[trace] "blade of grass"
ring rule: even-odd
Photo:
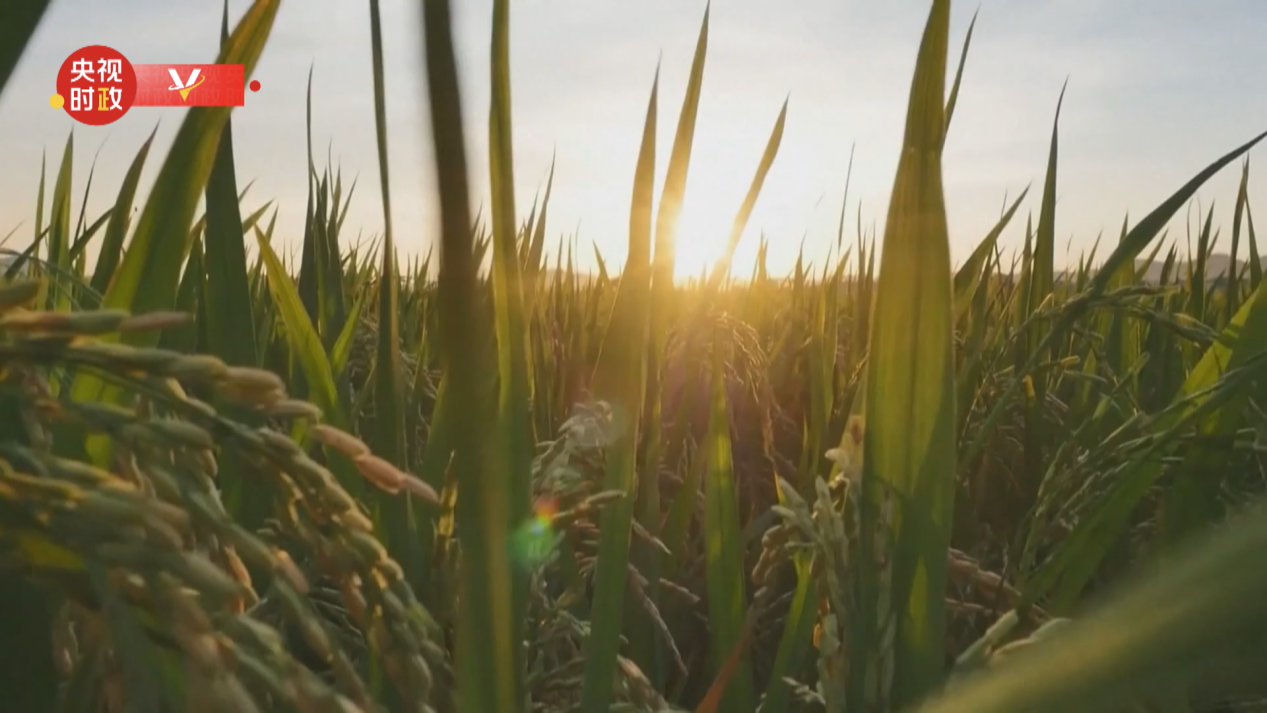
[[[1067,84],[1067,79],[1059,97],[1053,121],[1045,179],[1040,205],[1039,219],[1034,236],[1034,248],[1025,306],[1026,318],[1039,312],[1054,290],[1055,210],[1058,170],[1058,130],[1060,113]],[[1023,443],[1026,475],[1019,486],[1027,498],[1031,498],[1038,488],[1038,477],[1044,470],[1044,447],[1047,441],[1046,405],[1047,381],[1043,373],[1035,376],[1026,371],[1022,377],[1030,379],[1025,406]],[[1047,320],[1031,320],[1022,350],[1016,361],[1023,363],[1030,357],[1038,358],[1040,364],[1051,359],[1050,349],[1044,345],[1044,336],[1050,332],[1051,322]]]
[[[867,367],[860,552],[890,552],[888,561],[880,568],[863,568],[863,615],[871,621],[860,648],[850,641],[851,698],[859,701],[885,697],[896,710],[918,702],[939,683],[943,673],[945,615],[944,596],[955,483],[955,376],[953,364],[952,289],[948,231],[942,184],[941,149],[945,126],[943,103],[950,8],[950,0],[934,0],[925,29],[911,87],[904,142],[885,227]],[[884,659],[891,657],[891,691],[866,691],[867,674],[886,675]]]
[[[1027,606],[1053,589],[1047,609],[1062,614],[1070,610],[1123,530],[1136,506],[1162,473],[1162,462],[1154,451],[1166,445],[1162,441],[1117,475],[1109,491],[1097,501],[1095,509],[1083,516],[1056,553],[1038,571],[1025,588],[1022,605]],[[1224,340],[1211,345],[1190,372],[1174,402],[1177,407],[1190,397],[1198,397],[1197,402],[1163,413],[1153,425],[1153,432],[1161,433],[1182,422],[1195,418],[1218,417],[1219,413],[1204,415],[1200,413],[1209,396],[1206,391],[1217,384],[1223,376],[1260,353],[1267,341],[1267,311],[1258,304],[1267,289],[1260,286],[1253,299],[1245,303],[1224,332]],[[1216,406],[1219,411],[1228,407],[1230,416],[1239,412],[1235,404],[1224,403]]]
[[[960,321],[971,304],[980,283],[983,268],[995,248],[998,238],[1009,223],[1030,189],[1026,188],[1005,211],[1000,219],[955,274],[953,283],[954,295],[954,317],[956,324]]]
[[[3,91],[27,45],[35,32],[49,5],[49,0],[9,0],[5,9],[5,21],[0,24],[0,97]]]
[[[139,313],[170,308],[174,300],[179,270],[189,248],[188,241],[168,239],[172,235],[187,234],[199,196],[207,183],[222,128],[228,120],[231,107],[196,107],[190,109],[179,130],[140,218],[137,229],[119,267],[119,271],[105,296],[104,307],[127,309]],[[237,25],[216,63],[245,65],[248,79],[263,51],[281,0],[257,0]],[[126,337],[124,341],[141,345],[153,342],[157,335]]]
[[[657,537],[661,527],[660,499],[658,476],[662,455],[661,433],[662,425],[661,401],[663,357],[674,312],[676,235],[679,216],[684,199],[707,54],[710,0],[703,16],[658,206],[656,210],[651,292],[650,340],[648,344],[647,373],[646,435],[643,472],[649,474],[639,482],[637,509],[639,523]],[[662,663],[661,647],[656,643],[655,626],[638,626],[632,632],[632,658],[655,682],[659,682]],[[661,556],[647,546],[644,553],[634,553],[649,568],[650,583],[647,593],[653,604],[658,601],[658,577],[654,571]],[[675,556],[683,551],[683,541],[665,542]],[[605,276],[605,267],[600,264],[600,269]]]
[[[194,107],[186,114],[139,219],[137,228],[103,300],[103,307],[125,309],[137,314],[172,308],[175,302],[179,277],[191,244],[191,238],[186,238],[200,196],[207,182],[222,129],[232,107]],[[268,39],[281,0],[257,0],[240,21],[218,58],[217,63],[245,65],[245,76],[249,79]],[[76,400],[90,400],[100,394],[111,400],[119,391],[104,386],[98,377],[81,372],[75,379],[71,392]],[[155,346],[159,336],[156,332],[133,332],[120,340],[133,346]],[[91,449],[97,462],[106,463],[106,442],[97,439]]]
[[[330,360],[332,372],[337,379],[343,375],[347,366],[348,360],[351,355],[356,330],[359,325],[359,319],[369,292],[361,291],[353,303],[343,327],[330,352]]]
[[[724,376],[726,360],[722,357],[727,345],[723,335],[714,333],[710,419],[704,446],[708,463],[705,481],[704,535],[706,543],[706,575],[711,649],[718,672],[724,671],[725,656],[742,643],[747,607],[743,566],[742,534],[738,519],[738,507]],[[740,657],[718,710],[730,713],[745,713],[754,710],[752,674],[750,658],[745,651]]]
[[[979,12],[980,6],[974,13],[966,33],[951,90],[945,106],[945,128],[943,133],[942,142],[943,148],[950,128],[951,121],[957,105],[963,74],[966,65],[969,49]]]
[[[545,239],[549,204],[551,198],[555,166],[553,157],[539,217],[537,220],[525,264],[527,272],[525,279],[525,313],[530,317],[534,314],[538,292],[539,275]]]
[[[140,177],[157,129],[157,124],[129,166],[119,190],[110,219],[107,225],[90,284],[96,292],[103,295],[107,292],[120,260]]]
[[[1256,290],[1262,279],[1262,269],[1261,260],[1258,249],[1250,205],[1247,200],[1245,207],[1246,223],[1248,243],[1250,286],[1250,290]]]
[[[205,329],[205,319],[201,319],[203,312],[201,303],[203,299],[203,278],[205,274],[203,256],[202,237],[196,236],[179,285],[175,309],[194,316],[193,320],[164,331],[159,342],[160,348],[186,353],[193,353],[200,347],[198,336],[200,329]]]
[[[404,471],[408,471],[403,395],[404,389],[400,344],[398,277],[391,210],[381,20],[378,0],[370,0],[371,35],[373,62],[374,107],[384,227],[377,307],[378,340],[375,357],[374,388],[375,411],[371,446],[373,452]],[[421,585],[421,556],[430,544],[423,541],[423,532],[430,529],[421,526],[420,503],[407,494],[403,497],[379,497],[377,519],[390,549],[412,586]]]
[[[920,713],[949,713],[968,710],[976,713],[1092,711],[1124,710],[1123,699],[1154,686],[1203,671],[1253,662],[1260,672],[1262,658],[1246,659],[1248,653],[1262,657],[1262,642],[1267,626],[1261,603],[1267,592],[1267,569],[1261,566],[1262,551],[1267,547],[1267,519],[1258,511],[1238,518],[1209,537],[1176,554],[1174,559],[1151,567],[1151,571],[1066,630],[1009,658],[991,672],[970,677],[920,709]]]
[[[733,256],[752,212],[766,177],[777,154],[782,139],[787,112],[788,100],[785,99],[750,187],[733,222],[732,229],[725,251],[714,265],[709,280],[708,290],[714,292],[729,273]]]
[[[1157,236],[1178,211],[1210,177],[1247,152],[1267,136],[1265,131],[1210,164],[1143,219],[1120,241],[1118,246],[1096,273],[1087,289],[1073,305],[1066,310],[1044,339],[1044,346],[1063,334],[1084,313],[1092,299],[1103,294],[1119,269],[1132,262]],[[998,420],[1007,410],[1024,380],[1018,378],[1012,380],[982,423],[962,459],[962,464],[966,466],[974,462],[981,453]],[[1017,373],[1028,373],[1039,361],[1038,354],[1032,354],[1027,362]]]
[[[316,175],[312,157],[312,82],[314,65],[310,65],[307,83],[306,100],[306,141],[308,161],[306,179],[308,188],[300,269],[297,283],[299,292],[308,315],[314,325],[320,325],[320,300],[318,284],[319,275],[316,230]]]
[[[457,515],[458,534],[462,543],[461,596],[456,633],[456,676],[460,713],[508,713],[521,710],[519,655],[520,641],[513,636],[516,630],[512,564],[508,550],[512,507],[504,472],[495,465],[480,436],[494,416],[481,381],[486,368],[484,325],[478,312],[477,271],[471,227],[467,168],[457,67],[449,0],[425,0],[423,11],[427,86],[439,194],[441,243],[438,300],[442,355],[452,395],[445,394],[454,428],[454,457],[452,468],[461,495]]]
[[[815,594],[817,582],[810,569],[809,561],[796,561],[797,583],[788,610],[765,695],[758,710],[762,713],[773,713],[788,710],[793,691],[784,678],[799,670],[809,649],[817,615]]]
[[[1230,266],[1227,278],[1226,300],[1224,304],[1224,321],[1229,321],[1236,312],[1241,295],[1240,282],[1241,271],[1237,263],[1245,207],[1248,201],[1249,163],[1247,159],[1244,163],[1234,208],[1232,231],[1232,242],[1230,252]]]
[[[651,215],[654,192],[655,140],[659,71],[657,67],[644,125],[634,179],[629,225],[629,252],[616,294],[612,316],[605,332],[593,378],[594,397],[607,402],[612,412],[611,441],[606,450],[604,489],[621,491],[623,498],[607,506],[600,518],[600,538],[591,609],[591,631],[585,646],[582,703],[583,710],[607,710],[610,704],[625,608],[625,597],[635,493],[638,434],[645,392],[646,348],[650,315],[650,301]]]
[[[94,155],[85,184],[83,196],[80,202],[79,220],[73,233],[74,238],[70,243],[68,259],[74,267],[74,272],[77,283],[82,283],[85,278],[86,260],[83,250],[86,246],[88,239],[85,235],[87,224],[88,207],[87,207],[98,158],[101,150],[104,146],[104,140]],[[100,221],[104,223],[104,218]]]
[[[248,279],[245,249],[245,235],[236,178],[232,134],[232,121],[230,116],[224,121],[205,191],[205,227],[203,238],[205,285],[202,308],[209,352],[231,366],[256,366],[257,338]],[[269,514],[272,504],[265,485],[232,451],[221,454],[224,477],[225,500],[230,512],[249,527],[258,527]],[[251,425],[262,425],[263,421],[258,415],[222,399],[213,401],[217,409]],[[224,0],[220,38],[222,52],[229,41],[228,3]]]
[[[206,265],[208,337],[210,352],[232,366],[254,366],[256,349],[255,334],[247,276],[243,223],[239,204],[233,150],[231,118],[225,118],[205,191],[206,206],[204,248]],[[228,40],[228,4],[225,0],[221,32],[222,51]]]
[[[50,282],[49,287],[52,292],[50,306],[57,310],[69,309],[71,302],[71,286],[64,277],[70,269],[71,211],[71,197],[73,166],[73,130],[67,139],[53,191],[50,217],[49,234],[47,239],[48,261],[58,274],[56,278]]]
[[[534,441],[531,407],[530,363],[521,271],[516,243],[516,204],[514,190],[511,84],[509,56],[510,0],[494,0],[490,53],[491,106],[489,112],[489,164],[493,253],[491,269],[499,381],[497,429],[497,464],[507,496],[503,513],[508,531],[527,521],[530,513],[530,491]],[[525,622],[527,579],[524,572],[515,570],[509,588],[512,615],[507,633],[516,644],[511,650],[513,667],[504,684],[511,689],[517,702],[525,699],[522,641],[526,631]]]
[[[324,420],[340,428],[347,428],[349,424],[339,399],[332,372],[327,356],[314,327],[304,311],[296,289],[280,260],[267,241],[256,239],[260,256],[264,263],[271,294],[279,310],[293,352],[298,358],[308,383],[309,391],[308,398],[326,414]]]

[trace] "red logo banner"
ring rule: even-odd
[[[134,66],[137,88],[134,106],[151,107],[166,106],[243,106],[245,92],[244,65],[213,64],[183,65],[139,64]]]
[[[245,85],[245,66],[240,64],[132,64],[118,51],[104,45],[92,45],[78,49],[64,61],[56,76],[57,93],[51,96],[50,105],[55,109],[63,109],[75,120],[88,125],[105,125],[118,120],[132,107],[238,107],[244,105]],[[259,91],[259,82],[251,82],[251,91]]]

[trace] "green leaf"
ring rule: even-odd
[[[351,354],[355,335],[368,291],[361,291],[357,296],[350,310],[343,326],[330,352],[330,360],[332,372],[337,377],[343,374]]]
[[[312,88],[313,66],[310,66],[307,83],[306,104],[306,128],[308,164],[307,169],[307,184],[308,188],[304,237],[303,237],[301,262],[298,281],[298,290],[310,319],[314,325],[320,326],[320,297],[318,285],[319,274],[318,257],[318,243],[316,234],[315,173],[312,156]]]
[[[392,230],[381,24],[378,0],[370,0],[375,116],[384,222],[384,235],[377,307],[378,342],[375,357],[374,380],[374,421],[370,445],[375,453],[404,471],[408,471],[404,405],[403,395],[405,390],[400,349],[399,304],[399,278]],[[422,553],[430,542],[424,542],[422,532],[430,532],[430,527],[421,527],[420,503],[407,494],[395,496],[379,496],[378,522],[390,551],[401,566],[410,584],[418,588],[422,583]]]
[[[456,635],[456,679],[461,713],[511,713],[522,709],[520,656],[521,640],[514,639],[516,608],[512,591],[513,565],[509,554],[512,503],[503,468],[498,467],[485,443],[486,429],[496,416],[485,388],[488,363],[486,327],[478,310],[477,272],[460,97],[449,1],[426,0],[423,9],[427,85],[439,196],[441,242],[438,299],[441,355],[449,382],[445,395],[446,411],[453,423],[454,457],[451,470],[458,485],[460,506],[457,510],[458,535],[462,544],[461,592]]]
[[[983,269],[987,261],[993,254],[998,238],[1009,223],[1027,194],[1029,186],[1016,199],[955,274],[953,283],[954,295],[954,317],[957,324],[961,320],[972,302],[981,280]]]
[[[942,139],[943,147],[948,134],[951,122],[958,100],[963,74],[966,64],[968,53],[979,12],[979,8],[974,13],[965,36],[958,65],[956,71],[951,90],[945,106],[945,128]]]
[[[228,119],[231,107],[194,107],[189,110],[175,138],[140,217],[137,228],[103,300],[103,308],[125,309],[137,314],[173,308],[177,295],[178,281],[193,238],[189,230],[198,201],[207,182],[223,126]],[[239,23],[217,59],[217,64],[245,64],[245,77],[249,79],[267,41],[280,0],[257,0]],[[75,379],[71,392],[76,400],[88,400],[100,395],[112,400],[119,390],[112,388],[104,389],[101,379],[88,373],[79,373]],[[152,332],[134,332],[123,336],[120,340],[133,346],[155,346],[160,336]],[[106,442],[96,438],[90,449],[99,464],[107,461]]]
[[[1084,515],[1053,557],[1044,564],[1024,590],[1024,602],[1034,602],[1058,583],[1049,608],[1056,612],[1068,612],[1125,527],[1136,506],[1162,474],[1162,463],[1155,452],[1168,443],[1160,440],[1154,448],[1139,457],[1115,477],[1111,488],[1096,501],[1094,510]],[[1229,401],[1215,404],[1209,391],[1227,374],[1261,353],[1267,345],[1267,288],[1260,285],[1253,298],[1245,303],[1224,331],[1222,338],[1211,345],[1189,374],[1173,403],[1174,408],[1162,413],[1151,427],[1158,435],[1191,420],[1239,416],[1244,407],[1244,392]],[[1212,414],[1208,405],[1218,409]]]
[[[1242,273],[1237,263],[1239,251],[1242,223],[1245,208],[1248,202],[1249,163],[1247,158],[1244,163],[1235,203],[1232,230],[1232,239],[1230,251],[1230,266],[1227,278],[1226,300],[1224,306],[1224,321],[1229,320],[1236,312],[1241,293],[1239,278]]]
[[[1185,203],[1189,201],[1206,181],[1229,164],[1247,152],[1267,136],[1267,132],[1263,132],[1210,164],[1143,219],[1132,229],[1101,267],[1092,283],[1091,290],[1093,294],[1101,294],[1116,271],[1121,265],[1132,262],[1156,236]]]
[[[1128,266],[1157,236],[1182,205],[1186,203],[1207,180],[1227,165],[1247,152],[1267,136],[1264,132],[1210,164],[1143,219],[1123,237],[1114,251],[1096,273],[1083,295],[1083,299],[1065,310],[1062,316],[1047,334],[1043,341],[1049,342],[1061,335],[1083,314],[1092,298],[1102,295],[1123,266]],[[998,398],[994,407],[977,429],[973,440],[963,457],[963,464],[973,463],[981,453],[986,441],[1022,383],[1022,379],[1014,379]],[[1018,373],[1029,373],[1039,362],[1039,354],[1031,354],[1027,363],[1018,368]],[[1024,295],[1025,278],[1023,274],[1021,290]],[[1253,245],[1251,220],[1251,245]]]
[[[624,497],[606,507],[600,518],[600,540],[594,578],[590,637],[586,640],[582,705],[583,710],[606,710],[610,704],[624,612],[636,478],[636,458],[645,386],[645,365],[650,307],[651,210],[654,193],[655,136],[659,73],[657,69],[647,110],[635,173],[631,205],[628,255],[617,290],[611,319],[607,326],[593,376],[593,396],[609,404],[612,416],[610,443],[606,448],[606,470],[603,489],[620,491]]]
[[[797,582],[787,614],[765,696],[758,710],[762,713],[775,713],[788,710],[793,691],[784,678],[792,675],[799,670],[810,647],[813,630],[817,620],[817,611],[815,605],[816,580],[807,563],[797,562]]]
[[[348,428],[349,423],[339,398],[332,371],[325,351],[312,323],[308,318],[293,282],[267,240],[260,239],[257,233],[257,243],[273,299],[280,313],[292,353],[297,357],[308,385],[309,392],[308,397],[325,415],[324,420],[339,428]]]
[[[0,24],[0,96],[3,91],[26,47],[35,32],[49,5],[49,0],[8,0],[6,4],[4,22]]]
[[[510,0],[494,0],[490,57],[491,106],[489,113],[489,165],[493,256],[491,268],[495,333],[498,358],[498,409],[495,441],[496,467],[507,496],[502,513],[510,532],[528,520],[530,512],[531,470],[535,444],[531,414],[530,354],[520,265],[516,242],[516,207],[514,184],[509,50]],[[519,643],[525,635],[527,577],[523,571],[514,571],[508,591],[513,615],[502,634]],[[525,697],[523,649],[517,644],[511,650],[511,670],[506,672],[505,686],[515,693],[516,708]]]
[[[712,347],[714,352],[712,370],[711,405],[708,432],[703,446],[707,454],[707,475],[705,480],[704,534],[706,551],[705,563],[711,648],[715,666],[720,670],[726,656],[739,645],[745,626],[747,599],[744,586],[743,539],[738,519],[738,503],[733,464],[724,375],[726,362],[722,355],[727,344],[721,334],[715,334]],[[731,713],[746,713],[754,710],[752,674],[750,656],[745,652],[741,657],[736,672],[731,679],[719,710]]]
[[[887,217],[871,328],[866,387],[861,552],[889,551],[890,559],[883,568],[862,567],[862,612],[889,612],[892,620],[872,614],[862,648],[850,642],[851,699],[871,701],[887,692],[864,690],[868,666],[879,666],[891,654],[892,688],[887,694],[895,710],[918,702],[939,683],[943,674],[946,570],[955,487],[955,375],[953,363],[952,289],[948,231],[942,183],[941,149],[945,123],[943,107],[950,1],[934,0],[922,41],[911,89],[904,141]]]
[[[48,588],[31,581],[23,572],[9,571],[0,574],[0,621],[7,639],[22,644],[0,647],[0,691],[4,692],[5,708],[16,711],[54,711],[58,688],[63,678],[55,666],[55,654],[50,633],[61,597],[51,597]],[[5,411],[10,411],[6,402]]]
[[[54,309],[61,310],[69,309],[71,301],[71,286],[68,281],[70,266],[71,216],[71,198],[73,163],[73,131],[66,143],[61,164],[55,181],[52,200],[48,240],[48,261],[56,273],[56,278],[50,286],[53,291],[51,304]]]
[[[90,283],[94,291],[103,295],[107,292],[120,260],[141,173],[157,130],[156,125],[128,168],[120,188],[109,220]]]
[[[676,235],[681,208],[684,200],[707,53],[710,4],[706,6],[698,37],[655,219],[654,250],[652,269],[650,329],[646,373],[648,399],[645,411],[647,429],[643,469],[647,474],[659,474],[662,454],[661,421],[661,374],[663,357],[674,312]],[[660,680],[659,647],[655,642],[654,626],[636,626],[631,633],[633,659],[656,682]],[[644,477],[639,483],[637,504],[639,521],[650,532],[659,534],[661,504],[657,477]],[[640,564],[647,567],[651,585],[648,594],[654,604],[658,599],[658,573],[654,571],[660,561],[660,555],[645,547],[645,555],[635,552]],[[684,503],[679,507],[688,511],[670,517],[670,521],[679,523],[683,534],[694,510]],[[676,558],[684,551],[679,540],[666,543]],[[600,258],[601,283],[606,281],[607,271]],[[571,257],[569,253],[569,273],[571,269]]]
[[[204,236],[205,263],[207,286],[207,324],[210,352],[232,366],[255,366],[256,338],[248,283],[243,224],[237,194],[234,165],[231,122],[225,121],[206,191],[206,226]]]
[[[1262,271],[1261,260],[1257,246],[1256,237],[1252,216],[1252,211],[1248,202],[1245,205],[1247,227],[1248,247],[1250,266],[1250,290],[1256,290],[1262,279]]]
[[[170,308],[174,302],[180,266],[184,261],[190,245],[188,240],[173,240],[170,236],[185,236],[188,232],[198,200],[208,180],[222,130],[228,120],[231,107],[193,107],[183,121],[139,219],[136,231],[105,297],[103,307],[127,309],[137,313]],[[268,39],[281,0],[257,0],[237,26],[217,59],[218,64],[245,64],[245,76],[249,79]],[[153,345],[158,335],[138,333],[123,340],[134,345]]]
[[[205,281],[202,309],[207,350],[230,366],[257,366],[257,336],[248,278],[245,250],[245,232],[250,229],[242,220],[236,178],[230,117],[224,122],[205,192],[205,227],[203,238]],[[272,504],[268,488],[235,452],[227,450],[221,454],[226,506],[247,527],[258,527],[271,512]],[[255,427],[264,424],[260,416],[223,399],[217,399],[212,402],[217,409]],[[226,1],[222,13],[221,42],[222,50],[228,41],[228,6]],[[251,219],[258,219],[259,211]]]
[[[193,320],[164,331],[160,339],[159,347],[185,353],[195,352],[199,347],[199,331],[206,328],[202,307],[203,298],[204,266],[202,239],[200,235],[195,239],[179,285],[175,309],[193,316]]]
[[[1261,567],[1262,553],[1267,546],[1267,519],[1259,507],[1163,562],[1156,563],[1147,574],[1065,630],[1028,646],[987,672],[967,678],[938,699],[919,709],[919,713],[1011,713],[1054,713],[1068,711],[1123,711],[1127,702],[1142,692],[1199,674],[1224,674],[1235,671],[1250,681],[1261,678],[1267,622],[1261,602],[1267,594],[1267,568]]]
[[[782,139],[789,101],[785,100],[777,119],[748,192],[734,220],[725,252],[714,264],[708,287],[709,291],[715,291],[729,273],[734,253],[745,229],[766,177],[776,156]]]
[[[1048,160],[1038,222],[1034,237],[1033,260],[1027,298],[1027,313],[1032,314],[1038,311],[1042,304],[1052,292],[1054,287],[1055,213],[1058,155],[1058,131],[1059,117],[1065,90],[1062,86],[1051,134]],[[1038,320],[1031,324],[1029,332],[1029,353],[1035,353],[1047,326]],[[1047,359],[1045,353],[1038,358]]]

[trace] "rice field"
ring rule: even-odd
[[[1192,179],[1063,271],[1054,268],[1059,121],[1053,121],[1044,183],[1014,198],[963,264],[951,265],[940,163],[972,37],[950,37],[951,0],[932,0],[911,84],[904,140],[882,235],[841,227],[832,259],[771,276],[763,242],[751,276],[732,280],[729,264],[781,144],[786,107],[773,128],[721,261],[695,281],[674,283],[675,245],[708,53],[707,11],[693,61],[684,97],[649,94],[630,200],[628,258],[619,272],[584,273],[570,250],[546,250],[552,178],[528,211],[515,195],[510,113],[509,0],[493,0],[489,120],[491,203],[472,213],[462,112],[481,111],[460,99],[448,0],[423,0],[425,66],[441,217],[431,254],[399,260],[385,190],[378,237],[349,249],[344,222],[356,185],[311,159],[304,235],[274,236],[276,207],[247,200],[234,172],[229,108],[189,108],[165,157],[140,146],[109,211],[76,217],[71,142],[40,182],[32,237],[9,240],[0,292],[0,691],[8,711],[542,712],[1215,712],[1267,710],[1267,517],[1263,513],[1267,417],[1267,299],[1248,188],[1252,138],[1193,170]],[[254,67],[268,41],[280,0],[258,0],[225,34],[219,61]],[[1229,225],[1210,208],[1186,243],[1167,233],[1210,177],[1240,171]],[[0,92],[47,3],[21,1],[0,38]],[[378,0],[370,0],[379,176],[390,186]],[[1232,235],[1226,271],[1208,270],[1219,230]],[[1012,258],[998,239],[1024,222],[1024,251]],[[671,146],[656,145],[658,122],[677,126]],[[139,186],[143,166],[162,164],[153,187]],[[300,244],[299,260],[284,261],[282,244]]]

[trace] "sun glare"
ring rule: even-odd
[[[712,201],[706,191],[697,196],[688,195],[680,218],[676,249],[675,281],[680,282],[705,275],[712,269],[714,263],[723,256],[731,227],[733,208],[727,209],[718,201]]]

